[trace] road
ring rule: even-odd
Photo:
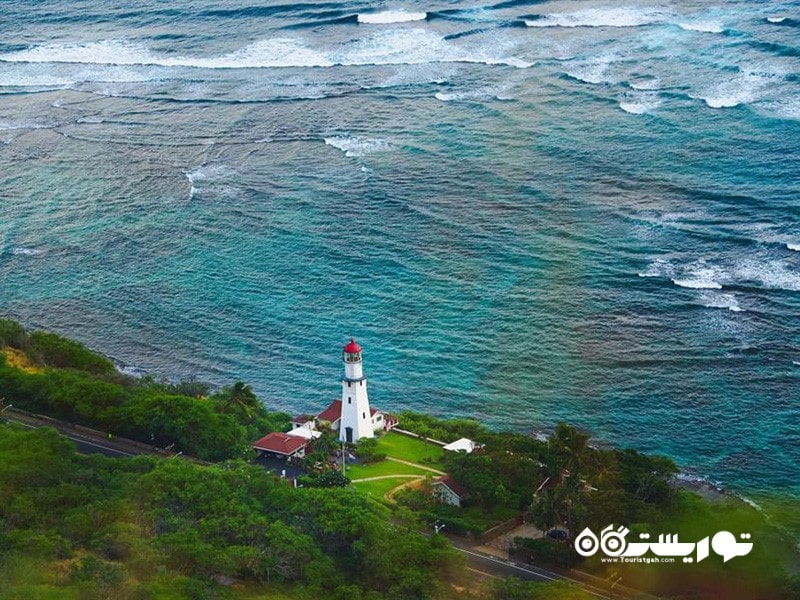
[[[29,428],[36,428],[46,426],[54,428],[62,435],[75,443],[80,453],[87,454],[101,454],[111,457],[129,457],[148,454],[165,457],[173,454],[148,445],[118,437],[109,438],[107,433],[76,425],[9,407],[3,410],[2,418]]]
[[[468,542],[453,536],[447,536],[454,548],[464,554],[472,571],[488,577],[504,578],[512,576],[525,581],[562,581],[576,585],[594,597],[606,599],[610,597],[609,583],[601,579],[572,570],[569,575],[548,570],[528,564],[519,563],[512,560],[506,560],[478,551]],[[619,585],[613,590],[613,597],[619,600],[658,600],[655,596]]]
[[[30,428],[49,426],[58,430],[61,434],[74,442],[81,453],[88,454],[101,454],[111,457],[130,457],[140,455],[157,455],[163,457],[175,456],[175,454],[138,442],[117,437],[109,438],[102,432],[70,424],[41,415],[37,415],[8,407],[3,412],[3,418]],[[447,536],[455,549],[464,554],[472,570],[484,576],[502,578],[513,576],[525,581],[565,581],[581,587],[594,597],[601,598],[609,598],[608,585],[601,580],[587,575],[583,577],[579,574],[572,572],[572,576],[551,571],[535,566],[502,559],[475,550],[474,545],[466,540],[452,536]],[[653,600],[655,597],[619,585],[614,591],[614,597],[620,600]],[[185,455],[184,458],[203,464],[211,464]]]

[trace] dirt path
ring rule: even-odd
[[[395,494],[407,488],[414,487],[424,480],[424,477],[418,475],[417,478],[411,481],[402,484],[390,490],[384,494],[384,499],[390,502],[394,502],[393,497]]]

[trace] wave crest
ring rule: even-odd
[[[388,141],[380,139],[368,138],[361,138],[350,136],[335,136],[333,137],[324,138],[324,143],[345,152],[345,156],[352,157],[359,157],[376,152],[389,150],[393,147]]]
[[[659,9],[645,9],[630,7],[621,7],[619,8],[601,8],[587,9],[569,13],[556,13],[538,16],[538,18],[531,20],[525,20],[525,24],[529,27],[564,27],[568,28],[581,27],[634,27],[664,22],[671,16],[669,12]]]
[[[357,17],[358,23],[371,24],[389,24],[410,22],[424,20],[428,17],[426,12],[387,11],[374,13],[359,13]]]
[[[344,43],[329,49],[317,49],[307,46],[302,40],[291,38],[274,38],[258,41],[231,53],[219,56],[165,56],[154,53],[145,46],[122,40],[112,40],[82,44],[47,44],[20,51],[0,54],[0,62],[13,63],[63,63],[126,66],[147,66],[222,69],[312,67],[444,63],[465,62],[526,68],[533,64],[512,56],[506,56],[491,48],[472,48],[451,43],[436,33],[423,29],[409,29],[380,31],[369,36]]]

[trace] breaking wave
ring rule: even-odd
[[[721,289],[722,285],[716,281],[697,279],[672,279],[674,284],[681,287],[695,289]]]
[[[718,22],[682,22],[677,24],[682,30],[709,33],[721,33],[724,31],[724,27]]]
[[[745,310],[740,307],[737,298],[734,294],[709,292],[703,294],[701,299],[705,308],[713,308],[726,309],[732,312],[742,312]]]
[[[656,109],[661,103],[661,101],[656,93],[650,91],[649,93],[629,94],[622,99],[619,104],[620,108],[627,113],[639,115],[648,113]]]
[[[15,247],[10,250],[10,254],[16,256],[38,256],[42,254],[42,250],[34,248],[24,247]]]
[[[380,139],[362,138],[347,136],[337,136],[333,137],[324,138],[324,143],[328,145],[343,151],[347,157],[359,157],[376,152],[389,150],[393,147],[388,141]]]
[[[439,63],[457,62],[512,66],[525,69],[532,64],[515,57],[504,56],[487,48],[472,48],[451,43],[436,33],[419,28],[413,29],[382,31],[364,38],[352,40],[332,49],[314,49],[295,38],[274,38],[253,43],[231,53],[213,57],[193,56],[167,56],[154,53],[145,46],[122,40],[114,40],[81,44],[47,44],[20,51],[0,54],[0,62],[13,63],[62,63],[131,66],[137,65],[215,69],[314,67]]]
[[[427,13],[423,12],[387,11],[383,12],[371,13],[362,13],[358,14],[357,19],[359,23],[370,24],[388,24],[410,22],[424,20],[427,18]]]
[[[529,27],[634,27],[664,22],[670,17],[670,13],[660,9],[643,9],[631,7],[621,7],[619,8],[599,8],[587,9],[569,13],[556,13],[538,16],[534,19],[526,19],[525,24]]]

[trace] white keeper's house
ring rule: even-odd
[[[285,433],[271,433],[251,444],[259,455],[274,456],[287,459],[301,458],[309,452],[314,440],[321,435],[317,428],[325,424],[338,434],[338,438],[341,442],[354,443],[363,438],[371,438],[380,433],[388,431],[398,424],[398,417],[370,407],[367,390],[367,380],[363,373],[362,347],[352,338],[343,348],[344,373],[342,379],[342,397],[332,401],[328,407],[315,416],[303,414],[296,417],[291,421],[292,429]]]

